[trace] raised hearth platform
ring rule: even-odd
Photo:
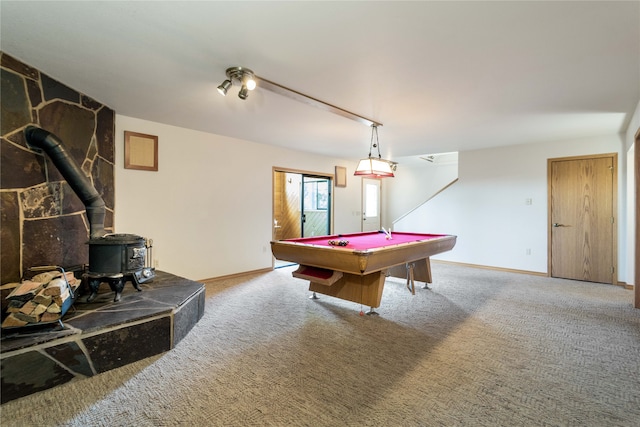
[[[205,298],[205,288],[203,284],[164,272],[156,271],[157,277],[151,282],[140,285],[142,292],[136,291],[130,282],[126,284],[120,302],[113,302],[114,294],[107,284],[102,284],[97,298],[92,303],[85,303],[86,296],[80,296],[62,319],[64,328],[57,323],[44,325],[2,330],[1,348],[1,404],[19,398],[75,380],[96,375],[172,349],[181,341],[204,314]]]

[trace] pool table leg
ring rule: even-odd
[[[415,281],[424,282],[423,289],[431,289],[428,285],[432,283],[432,279],[430,263],[430,258],[427,258],[408,263],[398,265],[388,269],[387,274],[392,277],[403,278],[407,279],[407,288],[414,293],[415,288],[413,283]]]
[[[413,263],[407,263],[406,266],[407,271],[406,274],[407,280],[406,284],[407,288],[412,294],[413,295],[415,295],[415,287],[414,274],[414,270],[415,264]]]
[[[423,289],[430,289],[428,285],[430,284],[428,283],[432,283],[432,278],[430,262],[430,258],[427,257],[424,261],[425,261],[426,270],[425,271],[425,277]]]
[[[354,302],[374,308],[379,307],[383,291],[385,276],[383,271],[373,273],[364,275],[358,275],[346,273],[337,281],[329,286],[311,280],[309,286],[309,291],[326,295]]]

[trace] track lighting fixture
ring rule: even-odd
[[[218,92],[225,97],[229,89],[233,85],[234,81],[241,85],[241,88],[238,95],[243,100],[248,97],[248,92],[255,89],[256,85],[255,75],[252,70],[242,67],[231,67],[226,70],[227,79],[223,81],[224,82],[217,87]]]
[[[367,158],[361,159],[355,171],[354,175],[369,178],[374,178],[395,177],[391,167],[392,162],[385,160],[381,158],[377,129],[378,124],[371,124],[372,131],[369,154]],[[372,148],[377,148],[378,154],[378,158],[372,157]],[[375,136],[375,143],[374,140],[374,134]]]
[[[242,87],[238,96],[242,99],[246,99],[249,91],[254,90],[259,83],[260,88],[321,109],[370,126],[377,124],[382,125],[372,120],[315,98],[266,79],[256,75],[253,71],[243,67],[231,67],[226,70],[227,79],[217,87],[218,92],[224,97],[234,82]]]
[[[361,123],[371,126],[372,130],[370,148],[368,157],[360,161],[354,175],[357,176],[373,178],[393,177],[398,163],[382,159],[380,152],[377,127],[382,124],[323,101],[255,75],[252,70],[242,67],[231,67],[226,70],[227,78],[216,88],[221,95],[225,96],[231,86],[235,83],[241,86],[238,96],[243,100],[247,98],[250,90],[255,90],[258,80],[261,88],[287,97]],[[372,148],[378,148],[378,158],[372,157]]]

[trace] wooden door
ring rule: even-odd
[[[549,159],[549,195],[550,223],[549,227],[550,243],[550,273],[552,277],[616,284],[616,226],[615,222],[616,178],[617,154],[578,158]]]
[[[274,171],[273,216],[273,240],[276,240],[301,237],[301,175],[297,173],[293,173],[281,171]]]

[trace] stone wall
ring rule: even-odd
[[[57,265],[67,268],[88,263],[88,248],[89,226],[83,203],[69,186],[46,154],[29,149],[22,132],[28,124],[37,125],[59,137],[68,152],[88,177],[106,204],[105,228],[113,232],[114,194],[114,137],[115,115],[113,110],[0,51],[2,106],[1,110],[0,181],[0,219],[1,283],[19,281],[28,268],[43,265]]]

